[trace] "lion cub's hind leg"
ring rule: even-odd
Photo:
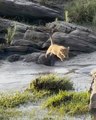
[[[46,55],[51,54],[52,48],[51,46],[50,46],[47,51],[45,55],[46,59],[47,57],[48,56]]]

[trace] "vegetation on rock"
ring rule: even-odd
[[[11,42],[14,37],[16,30],[16,23],[14,23],[14,26],[12,26],[8,27],[7,32],[6,36],[5,34],[6,42],[6,43],[10,45]]]

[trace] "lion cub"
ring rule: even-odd
[[[71,48],[62,46],[55,44],[54,45],[51,37],[50,41],[51,39],[51,44],[46,52],[46,56],[45,54],[46,58],[48,54],[52,55],[52,54],[56,55],[62,62],[64,59],[64,58],[68,58],[69,56],[69,49]]]

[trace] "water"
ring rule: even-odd
[[[90,71],[95,68],[96,68],[96,52],[92,52],[94,53],[86,54],[79,55],[69,60],[62,62],[58,62],[53,66],[51,67],[43,65],[38,65],[32,62],[30,63],[28,63],[20,61],[11,63],[7,61],[0,61],[0,91],[16,90],[20,90],[25,89],[32,80],[42,74],[51,73],[55,73],[61,76],[65,75],[69,77],[72,80],[77,91],[83,91],[87,89],[88,90],[90,86],[91,80],[92,79],[90,75]]]
[[[1,61],[0,64],[0,90],[6,91],[7,90],[17,90],[26,88],[28,85],[32,80],[33,79],[37,77],[42,74],[51,73],[55,73],[60,74],[58,73],[62,74],[60,73],[64,74],[68,72],[68,70],[66,68],[62,67],[50,67],[42,65],[38,65],[34,63],[30,63],[20,62],[22,61],[12,63],[5,61]]]
[[[89,90],[91,82],[92,79],[90,75],[90,71],[95,68],[96,68],[96,52],[92,52],[94,53],[79,55],[69,60],[62,62],[57,62],[54,67],[50,67],[43,65],[38,65],[32,62],[33,63],[28,63],[22,62],[20,61],[11,63],[7,61],[0,61],[0,92],[3,91],[3,92],[8,91],[25,90],[28,86],[29,83],[34,79],[40,75],[49,73],[53,73],[57,74],[61,76],[65,76],[64,75],[68,77],[73,81],[75,89],[75,91],[82,91]],[[33,105],[34,104],[30,103],[29,104],[21,106],[18,109],[26,113],[32,113],[30,114],[32,115],[34,113],[34,119],[32,118],[34,120],[41,120],[45,117],[48,116],[48,111],[46,110],[41,110],[40,106],[37,103]],[[54,118],[54,116],[56,120],[91,120],[91,116],[89,114],[87,115],[74,117],[64,116],[64,118],[59,119],[60,117],[60,115],[58,119],[58,115],[52,116],[49,115],[50,118]],[[17,120],[24,120],[31,119],[27,117],[30,115],[28,114],[28,116],[21,116],[23,117]],[[34,112],[32,112],[33,110]],[[15,120],[15,118],[13,119]]]

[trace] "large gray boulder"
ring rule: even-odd
[[[96,51],[96,36],[94,32],[93,32],[89,29],[81,26],[77,26],[73,24],[69,23],[67,23],[59,21],[60,22],[54,22],[47,25],[47,27],[51,29],[54,25],[55,23],[56,27],[55,28],[57,32],[56,32],[52,35],[53,43],[54,43],[65,46],[65,47],[69,46],[70,48],[70,53],[74,55],[77,54],[75,55],[82,53],[87,53],[91,52]],[[48,48],[50,44],[50,38],[48,41],[44,43],[42,47],[44,48]]]
[[[37,44],[41,49],[42,44],[48,40],[49,36],[50,35],[46,32],[42,30],[41,31],[37,29],[31,30],[32,29],[28,30],[27,30],[24,35],[24,39],[27,40],[32,41],[32,43]],[[41,26],[41,28],[42,28],[42,27]]]
[[[58,18],[62,19],[62,17],[59,12],[53,9],[37,4],[39,3],[34,3],[30,1],[24,0],[0,0],[0,15],[7,16],[15,17],[15,16],[28,18],[33,19],[39,19],[37,18],[44,19],[53,19]]]

